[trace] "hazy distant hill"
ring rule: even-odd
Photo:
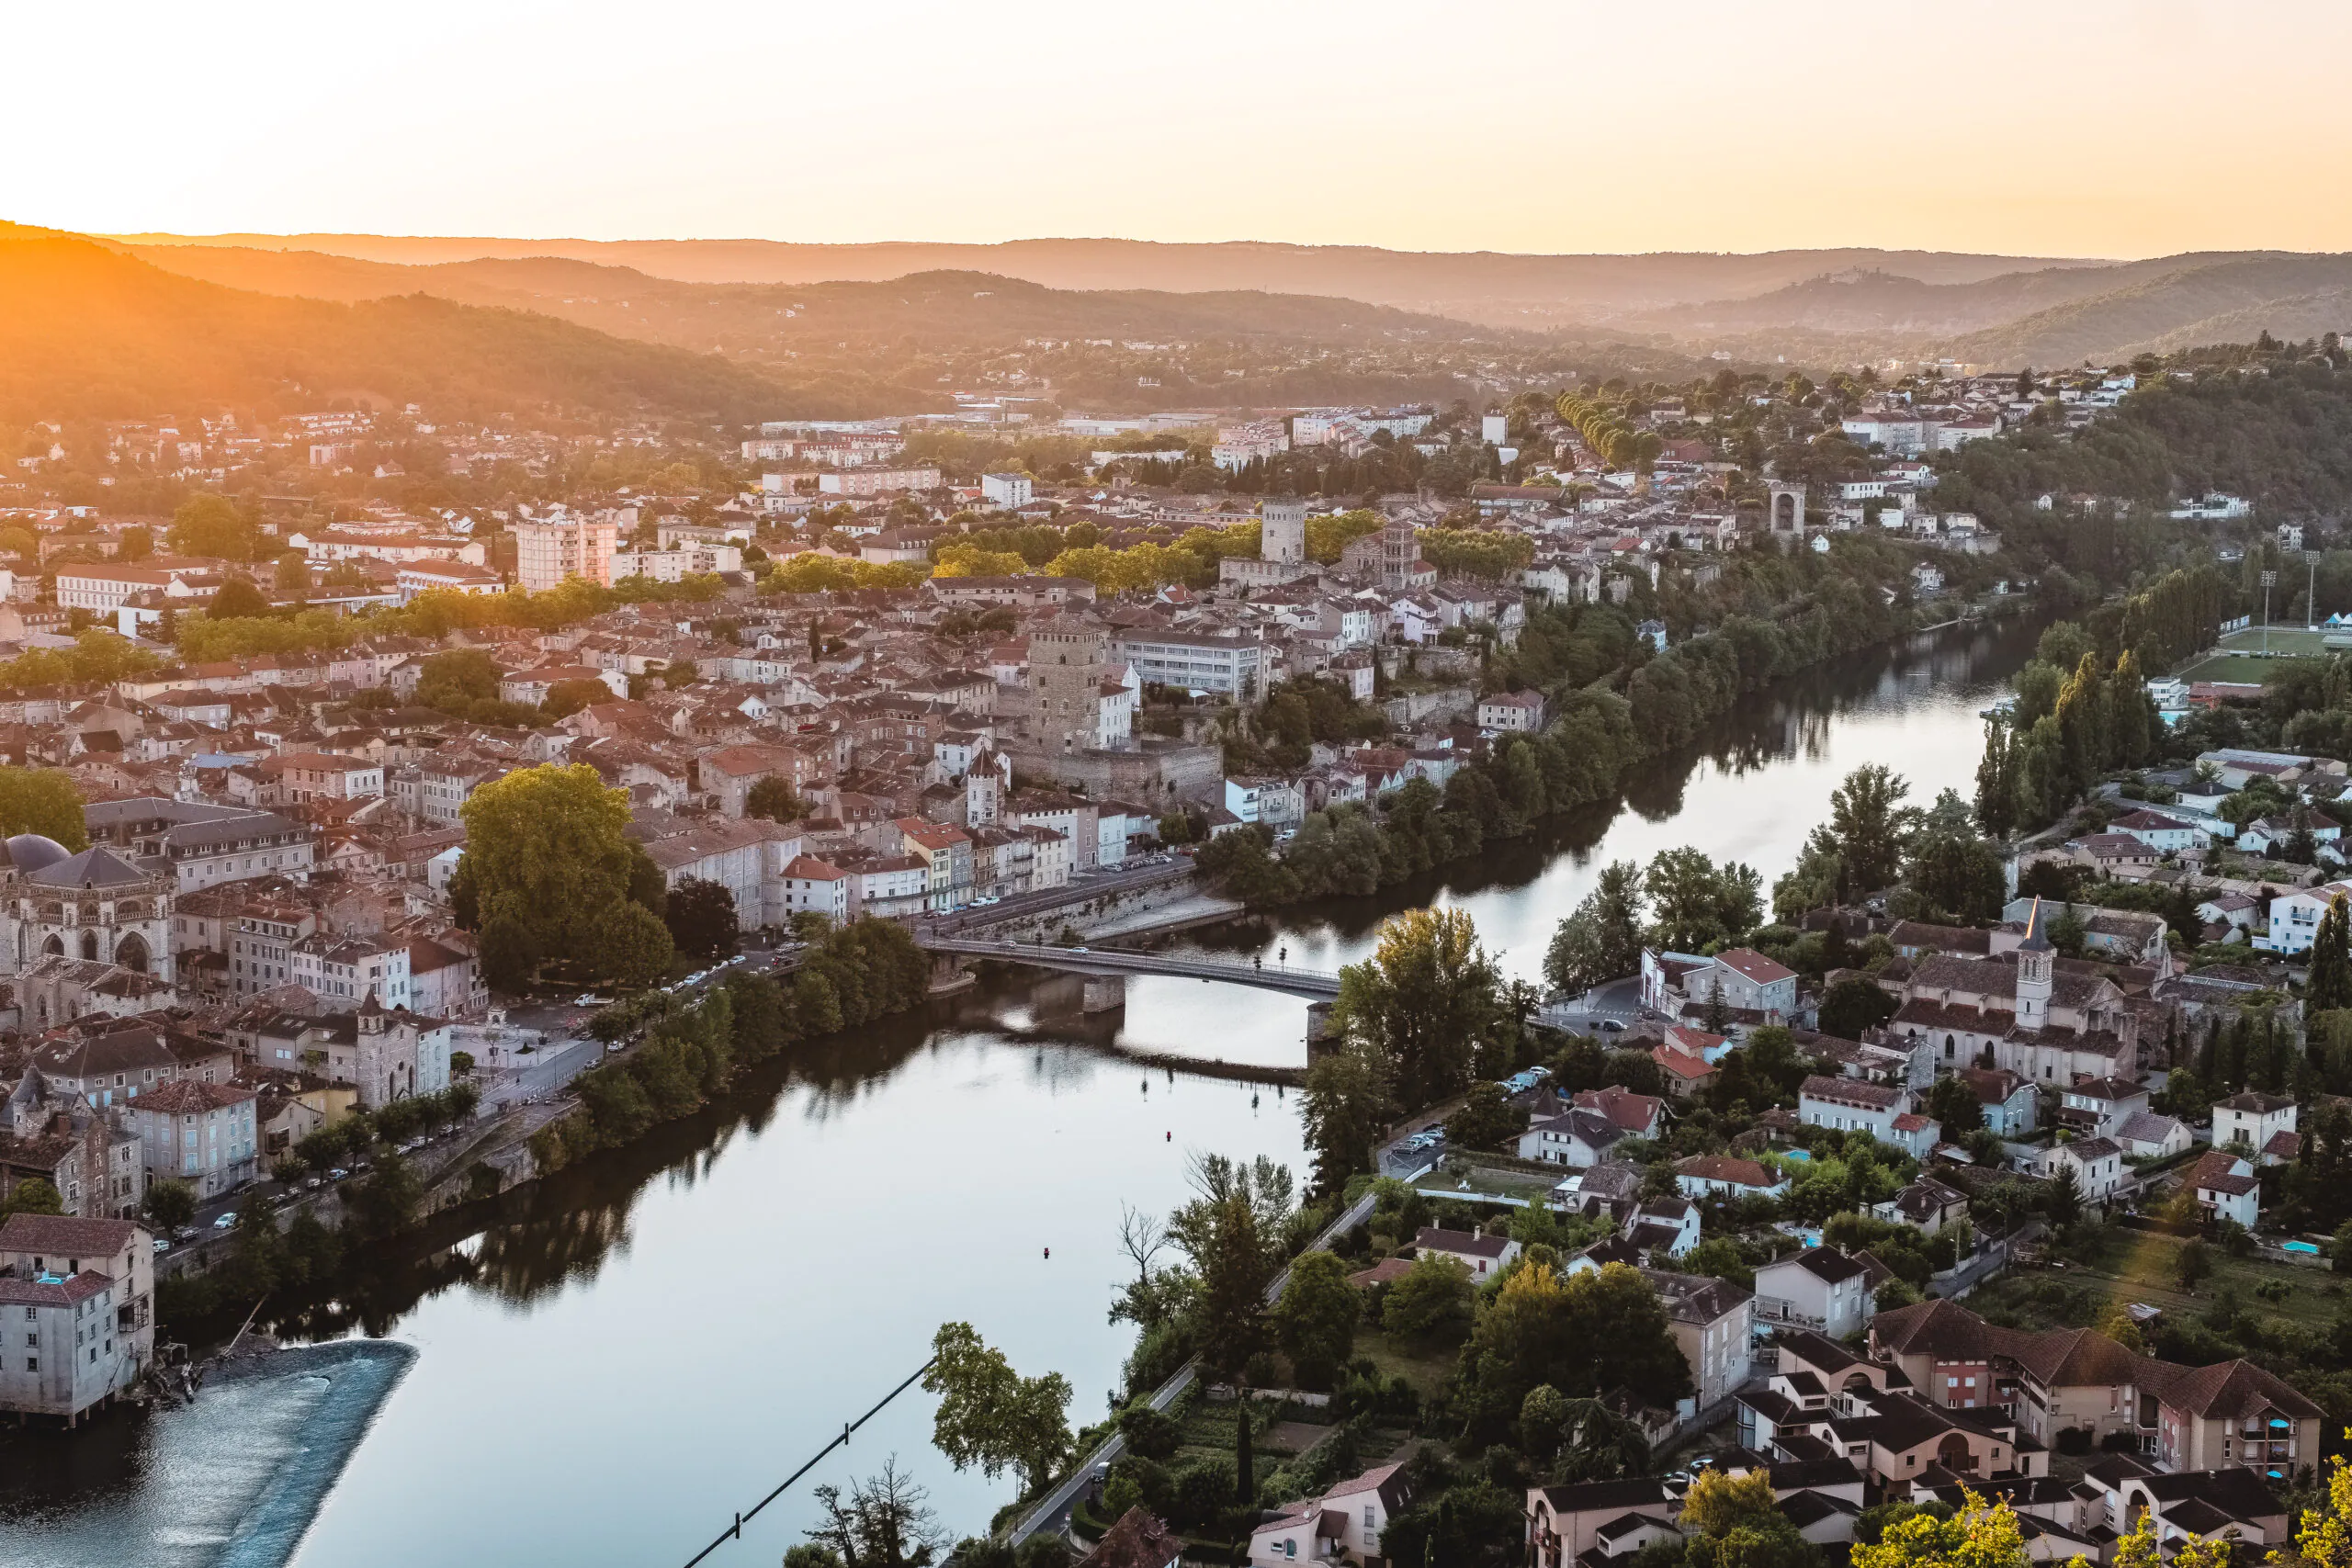
[[[175,275],[78,235],[0,223],[0,423],[40,417],[132,417],[226,404],[311,400],[365,393],[396,401],[421,400],[455,414],[546,406],[740,419],[797,412],[870,412],[944,400],[899,388],[877,389],[834,378],[797,386],[715,355],[628,340],[524,310],[478,308],[417,293],[356,303],[270,296]]]
[[[318,234],[185,236],[143,234],[114,236],[126,243],[302,251],[409,265],[554,256],[618,266],[680,281],[801,284],[829,280],[877,281],[933,271],[980,272],[1067,289],[1202,292],[1241,289],[1340,297],[1496,324],[1535,325],[1606,322],[1627,312],[1764,293],[1827,274],[1874,269],[1939,284],[1970,283],[2006,274],[2093,264],[2059,259],[1855,249],[1791,251],[1746,255],[1683,253],[1636,255],[1584,255],[1401,252],[1360,246],[1316,246],[1252,243],[1176,244],[1110,239],[1039,239],[992,244],[882,243],[826,245],[750,240],[639,241],[525,240]]]
[[[302,252],[222,247],[129,245],[130,253],[165,269],[245,289],[347,300],[423,292],[468,303],[537,310],[610,333],[701,349],[766,351],[911,339],[929,349],[1012,344],[1030,336],[1134,340],[1265,337],[1335,342],[1404,336],[1457,340],[1476,333],[1467,323],[1340,299],[1237,290],[1191,293],[1058,290],[1016,278],[967,272],[919,273],[880,283],[838,281],[806,285],[706,284],[655,277],[631,268],[549,257],[411,265]]]
[[[1999,364],[2060,365],[2089,358],[2106,362],[2143,352],[2255,339],[2265,330],[2290,340],[2352,331],[2352,255],[2248,255],[2174,257],[2165,271],[2149,262],[2128,284],[1954,339],[1949,351],[1965,359]]]

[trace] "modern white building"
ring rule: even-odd
[[[569,578],[577,577],[605,587],[612,586],[619,525],[616,517],[607,514],[587,517],[558,513],[545,518],[518,518],[510,526],[517,546],[517,584],[530,592],[552,590]]]
[[[1034,497],[1034,479],[1026,473],[984,473],[981,478],[982,497],[996,508],[1011,510],[1030,504]]]

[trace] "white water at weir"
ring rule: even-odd
[[[161,1413],[153,1419],[144,1480],[94,1506],[10,1521],[6,1559],[16,1568],[277,1568],[289,1558],[382,1404],[415,1359],[413,1347],[379,1341],[321,1346],[238,1363],[208,1381],[192,1405]]]

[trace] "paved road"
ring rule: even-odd
[[[1638,978],[1631,976],[1607,983],[1575,998],[1555,998],[1537,1011],[1537,1021],[1553,1028],[1583,1034],[1605,1034],[1618,1032],[1607,1026],[1613,1023],[1621,1029],[1631,1025],[1644,1015]]]
[[[1062,887],[1003,898],[992,905],[970,907],[951,914],[925,917],[918,927],[949,933],[1081,906],[1100,897],[1192,878],[1196,871],[1191,857],[1174,854],[1165,861],[1074,874],[1070,882]]]
[[[1184,953],[1075,947],[991,940],[926,931],[918,932],[918,941],[926,950],[986,958],[1076,973],[1106,976],[1141,975],[1210,980],[1283,992],[1314,999],[1336,998],[1340,982],[1338,974]]]

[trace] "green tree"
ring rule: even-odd
[[[1728,862],[1719,868],[1704,852],[1684,846],[1659,852],[1648,866],[1643,880],[1652,911],[1651,937],[1658,945],[1679,952],[1701,952],[1743,935],[1761,919],[1760,878],[1749,867]]]
[[[725,885],[688,876],[669,891],[662,918],[677,950],[698,961],[731,955],[741,942],[741,931],[733,893]]]
[[[1550,944],[1544,962],[1545,978],[1555,992],[1577,995],[1599,984],[1634,973],[1640,960],[1642,915],[1642,872],[1634,862],[1615,862],[1601,870],[1592,892],[1561,922]]]
[[[175,511],[169,535],[169,545],[175,554],[247,561],[254,558],[259,536],[255,525],[223,496],[201,492],[182,502]]]
[[[54,1185],[42,1178],[29,1177],[18,1180],[5,1201],[0,1201],[0,1220],[16,1213],[45,1215],[61,1215],[63,1212],[62,1199]]]
[[[45,836],[75,852],[88,847],[83,800],[71,776],[61,770],[0,766],[0,837],[29,832]]]
[[[1863,1032],[1893,1017],[1897,1004],[1871,979],[1862,976],[1850,976],[1831,986],[1823,997],[1818,1014],[1820,1032],[1841,1039],[1860,1040]]]
[[[1769,1477],[1759,1471],[1735,1477],[1722,1471],[1711,1470],[1699,1473],[1686,1492],[1678,1521],[1684,1530],[1721,1539],[1739,1527],[1777,1514],[1777,1503]]]
[[[206,607],[207,620],[217,622],[267,616],[271,608],[270,604],[250,580],[241,575],[233,575],[225,579]]]
[[[1858,1538],[1850,1551],[1854,1568],[2028,1568],[2030,1560],[2014,1514],[2005,1502],[1988,1506],[1973,1499],[1962,1512],[1946,1517],[1924,1509],[1887,1525],[1875,1543],[1864,1543]]]
[[[142,1201],[142,1206],[155,1231],[167,1235],[191,1224],[197,1209],[197,1195],[187,1182],[164,1178],[149,1186]]]
[[[958,1470],[977,1466],[991,1480],[1010,1467],[1019,1470],[1025,1495],[1047,1483],[1072,1444],[1066,1416],[1072,1390],[1058,1372],[1022,1379],[1001,1352],[987,1347],[968,1323],[948,1323],[934,1335],[933,1362],[922,1380],[924,1391],[942,1396],[934,1419],[933,1442]]]
[[[790,780],[780,775],[768,775],[755,781],[746,795],[745,816],[785,823],[797,821],[808,814],[807,805],[797,793]]]
[[[1870,763],[1853,770],[1831,795],[1831,829],[1855,892],[1871,892],[1893,886],[1896,882],[1915,812],[1901,804],[1908,793],[1907,781],[1883,764]]]
[[[548,721],[557,720],[613,699],[613,693],[601,680],[577,678],[553,682],[541,705],[541,714]]]
[[[1939,1077],[1931,1087],[1925,1102],[1925,1112],[1939,1122],[1945,1136],[1955,1141],[1969,1133],[1984,1125],[1982,1103],[1974,1089],[1956,1075]]]
[[[1462,1104],[1444,1122],[1447,1143],[1460,1148],[1494,1148],[1523,1131],[1527,1121],[1525,1111],[1512,1104],[1501,1085],[1488,1080],[1473,1084]]]
[[[1360,1294],[1349,1281],[1347,1265],[1331,1252],[1317,1250],[1295,1258],[1272,1314],[1277,1345],[1290,1359],[1304,1387],[1324,1387],[1348,1358],[1361,1311]]]
[[[500,669],[489,651],[480,648],[458,648],[434,653],[426,659],[419,673],[415,699],[424,706],[461,710],[477,703],[498,701],[500,686]]]
[[[608,972],[645,973],[655,934],[666,948],[667,929],[628,898],[638,850],[623,836],[629,814],[626,791],[606,788],[592,766],[549,764],[515,771],[476,790],[460,809],[469,838],[458,869],[480,922],[485,966],[509,976],[529,974],[538,962],[559,955],[594,954]],[[623,906],[639,908],[647,918],[631,921]]]
[[[1390,1287],[1381,1308],[1381,1326],[1386,1333],[1410,1339],[1430,1339],[1468,1326],[1475,1292],[1467,1268],[1458,1260],[1431,1251],[1419,1256],[1409,1269]]]
[[[1464,910],[1424,908],[1407,911],[1385,920],[1371,959],[1345,967],[1331,1021],[1346,1037],[1374,1049],[1385,1059],[1399,1102],[1416,1109],[1460,1091],[1470,1079],[1472,1063],[1502,1018],[1499,975],[1477,941],[1475,922]]]
[[[1321,1194],[1337,1193],[1359,1172],[1372,1169],[1375,1148],[1389,1124],[1392,1103],[1389,1064],[1381,1050],[1361,1040],[1344,1040],[1319,1057],[1308,1070],[1303,1113],[1306,1143],[1313,1155],[1315,1190]]]
[[[1984,750],[1976,776],[1975,817],[1979,827],[1987,836],[2001,841],[2018,826],[2016,761],[2011,731],[2006,720],[1997,716],[1986,720]]]
[[[2317,1012],[2352,1007],[2352,916],[2343,894],[2334,895],[2319,926],[2309,962],[2304,1000],[2307,1012]]]

